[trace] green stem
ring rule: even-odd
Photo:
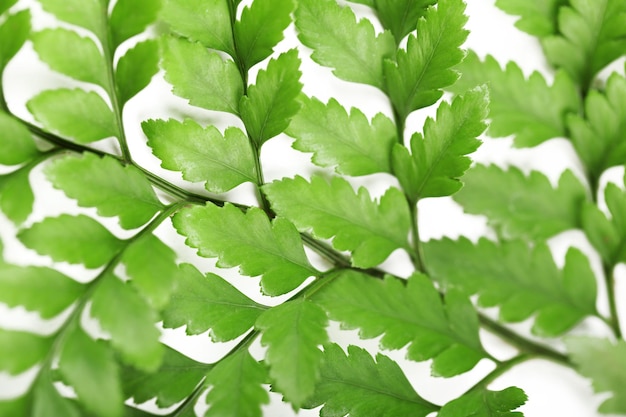
[[[415,268],[419,271],[423,273],[427,273],[426,266],[424,260],[423,248],[422,248],[418,224],[418,211],[417,204],[412,202],[411,200],[407,198],[410,210],[411,222],[411,232],[413,240],[412,244],[413,246],[413,255],[411,258],[414,264]]]
[[[5,96],[1,78],[2,74],[0,72],[0,109],[9,114],[10,114],[10,111],[7,104]]]
[[[620,319],[618,314],[617,307],[615,289],[616,282],[615,281],[614,268],[609,265],[604,264],[603,267],[608,299],[609,303],[610,313],[607,323],[612,329],[617,339],[618,338],[622,338],[623,336],[621,329]]]
[[[528,354],[521,354],[506,361],[500,362],[497,365],[495,369],[478,382],[471,388],[462,395],[467,395],[479,390],[486,389],[490,383],[494,381],[502,375],[510,370],[517,365],[529,360],[533,358],[533,356]]]

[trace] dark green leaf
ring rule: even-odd
[[[21,416],[26,415],[27,411],[29,407],[30,399],[28,396],[23,396],[18,398],[4,399],[0,400],[0,415],[9,417],[16,416]],[[51,416],[43,416],[40,414],[36,414],[34,412],[32,417],[53,417]],[[68,417],[80,417],[75,415],[67,414]]]
[[[300,236],[293,224],[282,218],[276,218],[272,223],[263,211],[257,208],[251,208],[245,213],[231,204],[219,207],[209,203],[204,207],[198,206],[183,210],[174,217],[173,223],[178,232],[187,237],[186,244],[197,249],[200,256],[213,258],[218,257],[218,267],[232,267],[239,266],[240,273],[249,276],[261,276],[261,288],[264,294],[275,296],[286,293],[296,288],[308,277],[318,273],[310,264],[305,254]]]
[[[21,123],[14,118],[0,110],[0,132],[2,143],[2,151],[0,154],[0,164],[5,165],[18,165],[28,161],[38,155],[39,153],[31,135],[27,128]]]
[[[51,131],[75,140],[80,143],[88,143],[117,135],[118,131],[112,110],[96,92],[88,92],[78,89],[71,90],[66,89],[44,91],[28,101],[27,106],[29,110],[42,125]]]
[[[221,277],[210,273],[205,276],[192,266],[188,264],[184,264],[172,295],[172,300],[162,314],[164,328],[177,328],[186,325],[186,333],[192,335],[204,333],[208,330],[212,341],[217,342],[224,342],[235,339],[252,328],[259,315],[267,308],[253,301],[241,293]]]
[[[52,343],[52,339],[30,333],[0,329],[0,370],[8,372],[11,375],[17,375],[24,372],[43,360],[47,355]]]
[[[2,14],[16,4],[18,0],[0,0],[0,14]]]
[[[293,179],[285,179],[268,184],[263,188],[276,213],[292,221],[300,231],[312,230],[315,236],[324,239],[334,238],[332,244],[337,250],[349,250],[353,252],[352,262],[354,266],[365,268],[376,266],[382,262],[395,250],[401,248],[409,250],[408,235],[410,224],[409,209],[405,198],[399,190],[392,187],[382,196],[379,202],[371,199],[368,190],[362,187],[355,193],[351,185],[346,180],[335,176],[330,182],[318,176],[313,176],[310,183],[302,177],[298,176]]]
[[[463,96],[457,96],[452,103],[442,102],[438,108],[436,121],[428,117],[424,125],[424,136],[416,132],[411,139],[411,155],[404,145],[396,144],[393,149],[392,162],[394,172],[405,192],[415,204],[420,198],[446,196],[455,193],[462,187],[460,178],[469,167],[471,160],[466,155],[475,151],[481,143],[477,138],[486,128],[485,118],[487,114],[488,102],[484,89],[470,91]]]
[[[126,40],[144,31],[150,25],[156,21],[161,7],[161,0],[118,0],[115,5],[110,17],[109,23],[111,28],[112,39],[114,49]]]
[[[240,19],[234,25],[234,37],[237,44],[237,50],[238,58],[246,70],[270,56],[274,48],[283,38],[283,32],[291,22],[291,14],[294,8],[293,0],[254,0],[250,6],[243,9]]]
[[[514,24],[517,28],[528,33],[539,37],[543,37],[556,34],[558,31],[558,24],[557,20],[558,12],[560,7],[569,4],[569,0],[496,0],[496,6],[508,14],[520,16],[520,19]]]
[[[45,370],[39,376],[34,386],[33,393],[34,399],[30,405],[32,414],[27,415],[30,417],[55,417],[59,416],[70,417],[81,417],[81,414],[73,401],[65,397],[61,396],[57,389],[54,387],[52,379],[47,370]],[[12,414],[12,416],[18,416],[23,414]],[[5,415],[0,410],[0,415]]]
[[[147,40],[138,43],[121,57],[116,68],[116,81],[119,93],[118,98],[123,105],[147,86],[150,82],[152,78],[159,70],[159,50],[157,41],[153,40]]]
[[[8,16],[8,17],[0,26],[0,73],[1,75],[8,63],[22,47],[28,38],[31,30],[30,22],[31,16],[29,10],[24,10]]]
[[[0,176],[0,208],[7,217],[17,225],[25,221],[33,210],[34,196],[29,177],[32,167],[28,165],[6,175]]]
[[[105,265],[124,246],[124,242],[115,237],[102,225],[90,217],[83,215],[74,216],[63,214],[58,217],[45,219],[18,233],[18,237],[24,245],[42,255],[48,255],[57,262],[81,263],[88,268],[95,268]],[[62,246],[58,242],[63,242]]]
[[[389,156],[393,145],[396,141],[396,127],[390,119],[379,112],[372,120],[370,124],[366,116],[357,108],[352,108],[349,114],[335,99],[330,99],[328,103],[324,104],[315,98],[309,98],[304,96],[299,99],[303,104],[302,108],[293,118],[287,130],[287,134],[297,139],[292,146],[301,152],[314,152],[312,160],[316,165],[324,167],[336,166],[336,172],[343,174],[357,176],[381,172],[391,172]]]
[[[383,59],[393,57],[395,52],[395,42],[390,32],[385,32],[376,36],[372,23],[366,19],[358,21],[350,7],[338,5],[335,0],[300,0],[295,13],[296,23],[300,41],[313,50],[311,57],[317,63],[334,69],[333,73],[343,80],[368,84],[378,88],[384,91]]]
[[[463,60],[464,53],[460,48],[467,38],[468,31],[463,28],[468,18],[464,14],[465,6],[462,0],[440,0],[436,8],[430,8],[427,12],[425,18],[418,22],[417,35],[409,36],[406,50],[402,49],[397,53],[396,61],[388,59],[384,64],[384,73],[386,81],[386,88],[395,109],[403,120],[413,111],[433,104],[444,94],[440,89],[451,85],[458,79],[458,74],[451,68]]]
[[[523,237],[531,239],[546,239],[566,230],[580,227],[580,209],[583,202],[588,199],[587,191],[578,178],[569,170],[562,174],[557,185],[553,187],[546,175],[534,170],[527,176],[516,168],[510,167],[506,171],[494,165],[487,166],[477,165],[468,171],[463,178],[464,188],[453,197],[461,204],[467,213],[486,215],[491,225],[497,228],[502,235],[508,238],[515,237]]]
[[[328,322],[325,311],[315,304],[307,300],[299,299],[284,303],[264,312],[257,320],[256,327],[263,332],[261,343],[267,346],[266,361],[270,365],[269,373],[274,382],[273,389],[283,394],[285,399],[291,403],[295,408],[300,408],[313,393],[320,374],[320,367],[324,356],[318,347],[329,341],[326,329]]]
[[[181,171],[185,180],[192,181],[203,181],[207,190],[214,193],[223,193],[245,182],[257,183],[257,175],[255,157],[248,138],[239,128],[233,127],[226,128],[223,136],[214,126],[208,126],[204,128],[192,120],[187,119],[182,123],[176,120],[171,119],[166,121],[160,120],[150,120],[142,122],[142,128],[148,139],[148,145],[152,148],[152,152],[162,161],[161,166],[166,169]]]
[[[417,361],[433,359],[432,374],[448,377],[465,372],[473,368],[479,360],[487,356],[481,345],[478,333],[479,326],[476,314],[468,298],[453,291],[447,293],[444,305],[440,295],[426,276],[415,274],[410,278],[407,285],[395,278],[389,278],[378,280],[358,272],[348,270],[340,273],[314,296],[314,300],[324,307],[332,320],[341,321],[342,327],[350,329],[358,328],[360,337],[368,339],[383,335],[380,344],[383,349],[400,349],[408,345],[407,358]]]
[[[437,415],[437,417],[523,417],[522,412],[511,412],[526,403],[527,397],[525,393],[520,389],[516,387],[510,387],[500,391],[492,391],[485,389],[475,390],[456,399],[446,404]]]
[[[105,22],[106,16],[106,9],[101,0],[37,0],[42,5],[44,10],[54,15],[61,20],[84,28],[94,33],[102,41],[106,41],[106,26]]]
[[[556,336],[568,330],[587,316],[598,316],[595,305],[597,292],[595,276],[585,255],[577,249],[570,248],[566,256],[565,265],[561,271],[557,267],[546,244],[538,244],[532,249],[523,241],[507,241],[500,244],[481,238],[476,245],[464,238],[457,241],[446,239],[439,241],[430,241],[424,244],[425,255],[431,275],[445,286],[459,288],[469,294],[479,294],[478,304],[487,307],[500,306],[500,319],[506,322],[518,322],[536,314],[533,333],[543,336]]]
[[[80,207],[96,207],[99,215],[107,217],[119,216],[121,226],[126,229],[136,228],[146,223],[163,207],[146,177],[135,167],[131,165],[124,166],[111,157],[100,157],[90,153],[85,153],[79,156],[70,155],[56,160],[50,165],[46,167],[46,175],[56,188],[63,190],[68,197],[76,199]]]
[[[428,7],[436,4],[438,0],[372,0],[378,16],[384,28],[389,29],[394,36],[397,44],[400,44],[401,40],[408,34],[416,29],[419,18],[424,16]]]
[[[217,52],[208,50],[200,44],[187,41],[183,39],[168,38],[163,41],[163,58],[162,65],[166,72],[165,78],[173,87],[174,94],[189,100],[190,104],[210,110],[229,112],[238,115],[238,104],[243,92],[243,86],[240,74],[235,63],[230,60],[224,60]]]
[[[314,408],[323,404],[320,414],[321,417],[342,417],[348,414],[352,417],[396,417],[401,416],[424,417],[437,410],[436,406],[423,399],[416,393],[398,365],[386,356],[378,354],[375,361],[365,350],[356,346],[349,346],[347,356],[339,346],[331,344],[324,347],[324,359],[321,370],[321,379],[317,385],[315,394],[305,408]]]

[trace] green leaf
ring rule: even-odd
[[[570,0],[568,5],[560,8],[558,14],[558,22],[560,35],[548,37],[542,40],[544,50],[549,62],[556,67],[563,67],[572,78],[586,89],[596,74],[609,64],[624,54],[626,46],[626,27],[624,23],[626,19],[626,5],[620,0]]]
[[[33,391],[34,400],[29,405],[32,414],[27,414],[31,417],[54,417],[58,416],[77,417],[81,417],[81,414],[75,404],[67,398],[62,396],[54,386],[49,371],[45,370],[36,380]],[[17,416],[23,414],[12,414]]]
[[[464,188],[454,196],[455,200],[463,206],[465,213],[486,215],[491,225],[497,228],[502,235],[508,238],[522,237],[530,239],[547,239],[563,231],[580,227],[580,209],[583,202],[588,199],[588,192],[577,177],[568,169],[561,176],[556,187],[552,186],[548,178],[538,171],[531,171],[527,177],[518,168],[510,167],[506,171],[494,165],[487,166],[477,165],[467,172],[463,178]]]
[[[314,393],[315,385],[320,376],[320,368],[324,353],[317,347],[329,341],[326,329],[328,322],[325,311],[315,304],[307,300],[299,299],[284,303],[264,312],[257,320],[256,327],[263,332],[261,343],[267,347],[266,360],[270,367],[269,373],[274,382],[273,389],[283,394],[285,399],[291,403],[295,408],[300,408],[310,396]]]
[[[626,164],[626,143],[623,139],[623,132],[626,127],[626,78],[614,73],[608,79],[605,90],[601,92],[594,90],[590,91],[585,100],[585,118],[575,114],[569,114],[567,120],[567,125],[570,131],[571,140],[579,156],[584,163],[593,182],[596,182],[604,171],[613,166]]]
[[[23,396],[18,398],[4,399],[0,400],[0,415],[5,416],[17,416],[26,415],[29,405],[30,398],[27,396]],[[41,415],[33,413],[33,417],[45,417]],[[68,417],[80,417],[72,414],[67,414]]]
[[[200,41],[206,48],[214,49],[228,53],[232,57],[236,57],[231,26],[231,18],[228,4],[230,0],[165,0],[161,17],[170,27],[173,32],[188,38],[193,41]]]
[[[291,14],[294,9],[294,0],[254,0],[251,5],[242,10],[240,19],[236,22],[233,29],[237,50],[238,58],[246,71],[272,54],[274,48],[283,38],[283,32],[291,22]]]
[[[600,405],[599,409],[600,413],[611,413],[622,414],[626,413],[626,393],[623,388],[626,383],[626,343],[622,340],[612,342],[608,340],[588,337],[568,338],[565,342],[569,352],[580,373],[593,381],[594,391],[603,393],[610,392],[611,396]]]
[[[520,16],[520,19],[516,21],[515,26],[519,29],[532,35],[540,37],[544,37],[558,33],[558,25],[557,18],[560,7],[569,4],[569,0],[496,0],[496,6],[508,14]]]
[[[220,361],[208,375],[207,383],[213,386],[205,399],[210,406],[204,417],[262,417],[261,405],[269,403],[268,392],[261,386],[267,382],[267,369],[251,357],[247,350],[242,349]]]
[[[468,294],[479,294],[478,304],[485,307],[500,306],[500,320],[507,322],[518,322],[536,314],[532,330],[534,334],[549,337],[560,335],[581,321],[585,316],[598,316],[595,305],[597,292],[595,276],[585,255],[577,249],[571,247],[567,252],[564,269],[558,270],[547,244],[538,243],[533,249],[525,242],[517,240],[496,243],[483,238],[476,245],[464,237],[456,241],[448,239],[426,242],[423,247],[431,275],[445,287],[459,288]]]
[[[44,10],[54,15],[61,20],[84,28],[94,33],[102,41],[106,41],[106,26],[105,22],[106,16],[106,9],[100,0],[38,0]]]
[[[159,49],[157,41],[153,40],[147,40],[138,43],[121,57],[116,68],[116,80],[118,91],[118,99],[123,105],[132,98],[149,84],[152,78],[159,70]]]
[[[0,329],[0,370],[8,372],[11,375],[17,375],[26,371],[44,359],[47,355],[52,343],[52,339],[30,333]]]
[[[477,315],[467,297],[453,291],[446,293],[445,305],[440,295],[426,276],[418,274],[411,276],[406,285],[398,279],[389,277],[382,280],[378,280],[359,272],[347,270],[338,274],[333,281],[315,294],[314,300],[326,309],[331,320],[341,321],[343,328],[352,329],[358,328],[360,337],[368,339],[383,335],[379,345],[384,349],[400,349],[408,345],[407,357],[411,360],[420,361],[433,359],[432,370],[434,375],[449,377],[465,372],[473,368],[479,360],[487,356],[481,345],[478,333],[479,327]]]
[[[398,365],[386,356],[378,354],[375,361],[365,350],[356,346],[349,346],[347,356],[338,345],[331,344],[324,346],[324,359],[321,370],[321,378],[317,385],[315,394],[305,408],[314,408],[323,404],[320,414],[321,417],[342,417],[348,414],[352,417],[392,417],[401,416],[424,417],[433,412],[437,411],[438,407],[421,398],[414,390]]]
[[[460,48],[467,38],[468,31],[463,28],[468,19],[464,14],[465,6],[462,0],[440,0],[435,8],[430,8],[427,12],[425,18],[418,22],[417,35],[409,36],[406,50],[400,48],[395,61],[389,59],[384,61],[384,73],[386,81],[386,89],[395,109],[403,121],[414,110],[432,105],[444,94],[440,89],[452,85],[458,78],[458,74],[451,68],[463,60],[464,53]]]
[[[156,329],[155,324],[158,320],[157,314],[141,296],[128,284],[124,283],[113,274],[108,274],[100,279],[92,297],[91,313],[94,318],[98,319],[102,328],[112,336],[111,344],[120,354],[125,363],[146,371],[155,371],[160,366],[163,355],[163,349],[159,341],[160,332]]]
[[[516,387],[510,387],[500,391],[494,391],[483,389],[466,394],[444,405],[436,417],[522,417],[523,413],[512,411],[525,404],[527,398],[526,394],[520,389]]]
[[[0,164],[5,165],[18,165],[26,162],[37,156],[39,152],[31,135],[27,128],[17,120],[4,112],[0,111],[0,128],[3,151],[0,154]]]
[[[228,191],[245,182],[257,183],[257,174],[254,154],[247,135],[238,128],[234,127],[227,128],[223,135],[213,126],[202,127],[191,119],[187,119],[182,122],[171,119],[166,121],[162,120],[150,120],[142,122],[142,128],[148,139],[148,144],[152,149],[153,154],[162,161],[161,166],[170,170],[181,171],[185,180],[192,181],[203,181],[207,190],[214,193],[222,193]]]
[[[78,89],[58,89],[45,91],[28,101],[27,106],[29,110],[38,121],[42,123],[45,128],[61,135],[75,140],[80,143],[88,143],[111,137],[117,136],[118,131],[112,110],[96,92],[88,92]]]
[[[141,226],[147,222],[159,211],[165,207],[160,202],[145,175],[135,167],[131,165],[124,166],[110,156],[102,157],[89,153],[85,153],[80,156],[67,156],[56,160],[51,164],[47,166],[45,171],[48,179],[53,183],[54,187],[63,190],[67,196],[76,200],[81,207],[96,207],[99,215],[107,217],[119,216],[121,227],[131,229]]]
[[[118,367],[109,348],[101,341],[94,341],[81,329],[76,324],[67,333],[59,361],[59,369],[64,378],[74,389],[80,402],[88,412],[92,413],[99,417],[121,417],[123,413],[123,397],[119,379],[119,372]]]
[[[318,273],[310,264],[305,254],[300,236],[294,226],[287,220],[277,217],[272,223],[261,209],[251,208],[245,213],[238,208],[228,203],[222,208],[209,203],[203,207],[198,206],[180,211],[173,219],[174,226],[180,234],[187,237],[186,244],[197,249],[200,256],[218,259],[217,266],[225,268],[239,266],[240,273],[247,276],[261,276],[261,289],[264,294],[274,296],[287,293],[298,287],[305,279]]]
[[[58,217],[45,219],[18,233],[18,237],[24,245],[42,255],[47,255],[57,262],[82,263],[88,268],[96,268],[104,265],[123,248],[124,242],[117,238],[98,222],[90,217],[83,215],[72,216],[64,213]],[[63,245],[58,244],[63,241]]]
[[[21,266],[6,264],[0,261],[0,300],[10,307],[21,306],[27,310],[39,312],[42,318],[49,319],[58,315],[78,299],[84,290],[84,286],[72,279],[52,269],[33,266]]]
[[[390,30],[396,40],[396,44],[399,44],[405,36],[411,32],[416,30],[418,20],[427,13],[427,8],[436,4],[438,0],[403,0],[399,1],[395,0],[373,0],[377,15],[381,22],[383,27]]]
[[[357,108],[351,108],[349,114],[334,98],[325,104],[313,97],[301,96],[302,108],[293,118],[286,133],[296,139],[292,146],[299,151],[314,153],[312,160],[316,165],[324,167],[336,166],[336,171],[341,174],[356,176],[365,175],[380,172],[391,172],[390,159],[391,148],[396,141],[396,127],[390,119],[381,113],[377,114],[370,123],[365,115]]]
[[[0,0],[0,14],[2,14],[12,7],[12,6],[16,4],[18,0]]]
[[[301,73],[299,69],[300,62],[297,49],[291,49],[268,63],[267,69],[259,72],[256,79],[256,84],[249,86],[247,96],[243,96],[239,105],[242,118],[249,136],[255,141],[258,147],[268,140],[281,133],[287,128],[291,119],[299,110],[299,103],[297,99],[301,91],[302,85],[299,81]]]
[[[416,132],[411,139],[411,155],[406,147],[400,144],[395,144],[391,159],[395,174],[405,192],[415,204],[420,198],[446,196],[453,194],[461,188],[462,184],[459,179],[470,166],[471,160],[466,155],[475,151],[481,143],[477,138],[486,128],[485,120],[488,110],[488,102],[484,89],[470,91],[464,96],[457,96],[451,105],[444,101],[438,107],[436,120],[427,117],[424,127],[424,136]]]
[[[354,12],[348,7],[338,5],[335,0],[299,0],[295,15],[295,22],[299,39],[304,45],[314,50],[311,57],[318,64],[335,69],[333,73],[343,80],[367,84],[384,90],[383,59],[393,57],[395,52],[395,42],[390,32],[386,32],[376,35],[372,23],[366,19],[362,19],[357,22]]]
[[[30,23],[31,15],[27,9],[8,16],[6,20],[0,25],[0,73],[1,75],[8,63],[17,53],[22,47],[28,38],[30,34],[31,27]]]
[[[176,261],[176,253],[168,246],[152,234],[145,234],[134,240],[123,253],[121,260],[126,268],[126,273],[130,278],[132,284],[150,304],[154,308],[159,310],[166,306],[179,276],[179,271]]]
[[[339,177],[332,178],[330,182],[318,176],[313,176],[310,183],[302,177],[298,176],[293,179],[285,179],[268,184],[263,188],[275,212],[293,222],[300,231],[312,230],[316,237],[324,239],[334,238],[332,244],[337,250],[348,250],[353,252],[352,262],[354,266],[365,268],[376,266],[382,262],[395,250],[401,248],[409,250],[408,235],[410,224],[409,208],[403,195],[398,189],[392,187],[381,197],[380,201],[372,201],[368,191],[361,186],[356,194],[351,185],[345,180]]]
[[[172,295],[172,300],[162,313],[164,328],[178,328],[186,325],[186,333],[190,335],[200,334],[209,330],[209,336],[213,342],[224,342],[232,340],[240,336],[252,328],[257,319],[267,308],[249,299],[221,277],[210,273],[203,275],[191,265],[184,263],[181,267],[181,273]]]
[[[533,72],[527,80],[518,65],[510,61],[503,71],[495,59],[488,55],[482,63],[475,53],[470,51],[464,61],[454,68],[462,74],[459,81],[448,90],[457,93],[462,93],[479,85],[489,84],[490,110],[489,117],[491,121],[487,134],[492,137],[503,137],[515,134],[515,147],[530,147],[538,145],[551,138],[569,136],[565,121],[567,113],[577,113],[581,107],[581,99],[576,85],[564,71],[557,71],[553,83],[550,87],[539,72]]]
[[[164,344],[164,357],[160,368],[155,372],[147,373],[128,367],[122,369],[121,379],[126,397],[133,398],[135,403],[140,404],[156,397],[156,404],[161,408],[166,408],[184,400],[204,378],[210,366],[195,361],[169,347]]]
[[[59,28],[55,29],[46,29],[32,34],[33,46],[40,59],[47,64],[54,70],[77,80],[100,85],[107,90],[108,80],[104,57],[95,42],[90,37],[83,37],[71,30]]]
[[[113,44],[114,49],[126,40],[144,31],[150,25],[156,21],[161,7],[161,0],[118,0],[115,4],[109,20]]]
[[[200,44],[189,42],[183,39],[167,38],[163,41],[162,64],[166,72],[165,78],[173,87],[174,94],[189,100],[190,104],[210,110],[223,111],[238,115],[238,104],[243,92],[243,85],[239,71],[235,63],[230,60],[224,60],[217,52],[208,50]]]
[[[6,175],[0,176],[0,208],[7,217],[17,225],[19,225],[25,221],[32,212],[34,201],[34,194],[29,179],[29,175],[33,167],[28,165]]]

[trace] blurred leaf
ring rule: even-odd
[[[520,389],[516,387],[510,387],[500,391],[492,391],[485,389],[475,391],[465,394],[458,398],[444,405],[441,410],[436,417],[523,417],[522,412],[511,412],[526,403],[527,397],[525,393]]]
[[[2,74],[7,64],[17,53],[22,47],[28,38],[30,34],[31,27],[30,23],[31,15],[27,9],[8,16],[6,20],[0,25],[0,75]]]
[[[156,21],[161,7],[161,0],[118,0],[115,4],[109,20],[111,31],[113,46],[114,50],[124,41],[144,31],[150,25]]]
[[[157,41],[153,40],[147,40],[138,43],[124,54],[118,62],[116,69],[116,82],[119,93],[118,98],[122,104],[126,103],[138,93],[148,86],[152,79],[159,69],[159,50]]]

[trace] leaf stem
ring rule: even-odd
[[[418,224],[418,208],[416,203],[411,202],[411,201],[407,196],[407,201],[409,205],[410,210],[411,224],[411,233],[413,240],[412,244],[413,246],[413,256],[411,257],[415,267],[417,270],[423,273],[427,273],[426,264],[425,266],[423,250],[421,243]]]
[[[615,283],[614,267],[603,263],[603,267],[607,293],[609,303],[610,313],[607,323],[611,328],[617,338],[622,338],[623,336],[621,329],[620,320],[617,308],[615,288],[616,282]]]
[[[498,363],[495,369],[478,382],[462,395],[466,395],[474,392],[488,387],[488,385],[494,381],[502,375],[510,370],[517,365],[518,365],[533,358],[533,355],[527,354],[520,354],[508,360]]]

